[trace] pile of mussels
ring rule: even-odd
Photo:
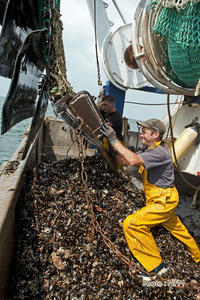
[[[145,205],[143,191],[135,188],[131,177],[122,172],[115,174],[111,173],[106,167],[100,155],[85,159],[83,170],[79,161],[75,159],[67,159],[49,164],[44,162],[37,166],[28,174],[25,186],[16,207],[16,213],[15,246],[10,278],[8,299],[44,299],[59,300],[110,299],[114,300],[121,299],[127,300],[142,299],[200,299],[200,271],[198,265],[194,263],[184,245],[176,239],[161,226],[153,228],[152,232],[168,270],[163,278],[156,278],[149,281],[142,280],[138,275],[142,268],[130,252],[123,234],[122,222],[127,216]],[[195,240],[200,244],[200,236],[194,236]]]

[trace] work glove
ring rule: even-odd
[[[111,145],[112,146],[114,146],[118,141],[117,139],[115,130],[110,126],[108,126],[108,125],[104,123],[101,127],[100,130],[101,133],[106,137],[108,141]]]

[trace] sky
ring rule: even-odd
[[[68,80],[73,87],[75,92],[86,90],[95,96],[98,96],[100,90],[97,81],[97,70],[95,50],[95,41],[94,30],[88,8],[87,4],[87,0],[61,0],[61,19],[63,23],[63,38],[67,70],[67,76]],[[142,120],[150,118],[163,118],[167,112],[167,106],[146,106],[131,104],[125,104],[124,109],[124,116],[128,118],[138,119]],[[126,93],[126,97],[125,101],[132,102],[130,101],[148,103],[166,103],[166,95],[162,95],[153,93],[142,92],[137,90],[129,90]],[[127,23],[132,23],[135,10],[140,0],[115,0],[117,3]],[[112,28],[113,33],[119,26],[124,25],[118,13],[111,0],[104,0],[108,4],[107,13],[109,19],[114,25]],[[1,96],[6,96],[9,88],[10,80],[0,77]],[[108,79],[105,74],[100,60],[101,79],[104,85]]]

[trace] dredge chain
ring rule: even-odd
[[[96,13],[96,0],[94,0],[94,23],[95,31],[94,29],[95,33],[95,53],[96,57],[97,71],[97,76],[98,80],[97,82],[101,89],[102,85],[100,70],[100,67],[98,55],[97,37],[97,30],[96,26],[97,24],[96,20],[97,22]]]
[[[115,254],[118,258],[128,266],[131,272],[130,274],[133,279],[134,279],[136,273],[141,272],[146,274],[151,275],[151,273],[145,271],[139,266],[135,263],[131,261],[117,249],[113,242],[104,234],[100,225],[95,216],[94,211],[92,199],[88,186],[87,181],[88,177],[84,165],[85,156],[84,153],[83,139],[79,130],[78,136],[78,140],[79,159],[81,163],[81,178],[84,185],[85,191],[85,198],[88,205],[88,211],[91,219],[91,223],[95,231],[100,233],[106,246],[110,249],[110,252]],[[173,286],[178,289],[182,289],[199,290],[200,286],[200,284],[193,283],[187,284],[179,286]],[[156,275],[154,279],[152,277],[152,280],[158,280],[163,282],[165,284],[169,279],[164,278],[160,275]]]
[[[91,222],[95,230],[100,233],[104,241],[104,242],[111,251],[112,252],[116,254],[122,261],[128,265],[131,270],[133,274],[137,271],[141,271],[141,268],[132,262],[119,251],[116,247],[110,240],[103,232],[100,225],[96,219],[95,216],[94,211],[91,194],[90,193],[87,182],[88,176],[87,178],[87,173],[84,166],[84,158],[85,160],[83,145],[83,138],[79,135],[78,134],[79,138],[78,144],[79,152],[79,159],[81,163],[81,175],[82,181],[84,185],[85,191],[85,196],[88,206],[89,213],[91,220]]]

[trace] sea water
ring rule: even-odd
[[[30,119],[23,120],[22,122],[18,123],[15,125],[7,132],[2,135],[0,134],[0,165],[10,159],[17,149],[26,130],[31,124],[32,120],[32,118],[28,118]],[[2,109],[5,99],[5,98],[0,96],[0,131],[1,133],[1,127]],[[47,110],[46,115],[47,116],[51,116],[55,117],[55,115],[52,108],[50,103]]]
[[[10,159],[17,149],[26,130],[31,124],[33,118],[29,118],[13,126],[9,131],[2,135],[0,134],[0,165]],[[132,119],[129,118],[128,121],[130,128],[131,131],[136,131],[137,129],[136,120]],[[0,96],[0,131],[1,133],[1,127],[2,109],[5,99],[5,98]],[[47,109],[46,116],[51,116],[55,118],[57,118],[56,117],[53,111],[51,104],[49,104]]]

